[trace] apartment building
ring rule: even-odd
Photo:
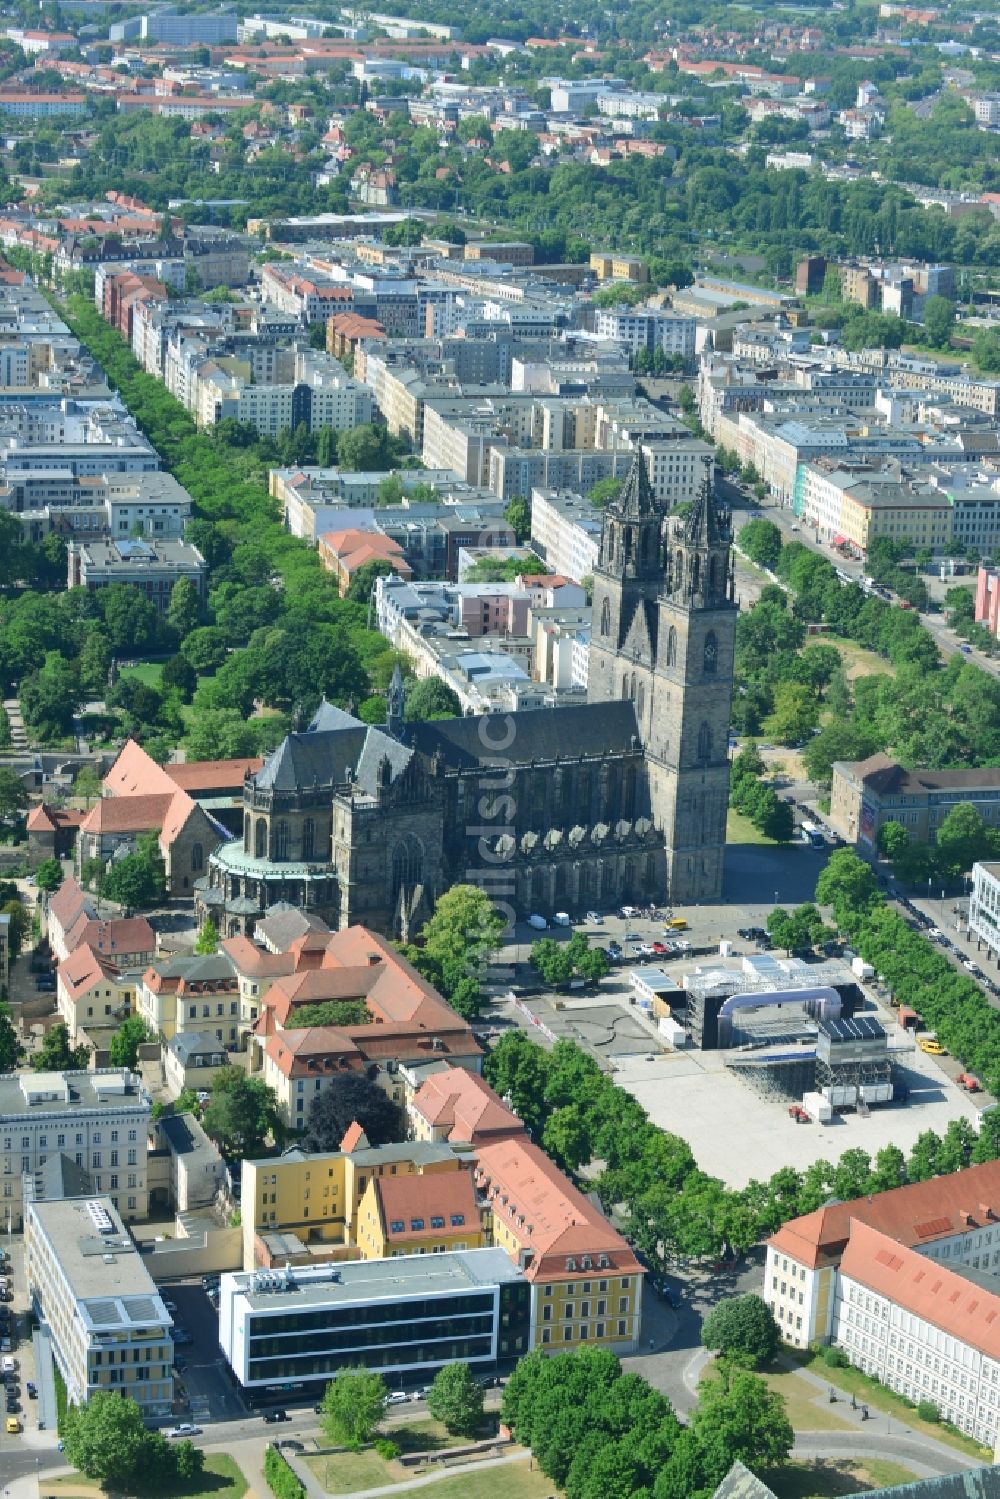
[[[407,1120],[413,1138],[418,1141],[446,1142],[456,1150],[470,1149],[515,1135],[524,1135],[525,1126],[482,1077],[461,1068],[435,1065],[428,1075],[421,1074],[417,1088],[407,1088]]]
[[[643,1268],[628,1243],[617,1233],[601,1212],[570,1183],[540,1148],[520,1136],[477,1148],[474,1172],[477,1188],[492,1212],[493,1239],[522,1269],[530,1288],[530,1346],[563,1351],[588,1343],[630,1353],[638,1348],[641,1328]]]
[[[471,1174],[467,1169],[425,1177],[384,1175],[370,1181],[360,1205],[357,1226],[358,1244],[364,1259],[396,1258],[412,1254],[439,1254],[487,1246],[490,1242],[488,1227],[483,1223]]]
[[[855,1223],[840,1263],[834,1312],[833,1342],[846,1352],[852,1364],[913,1403],[931,1402],[944,1420],[996,1452],[1000,1430],[1000,1334],[995,1325],[1000,1314],[996,1275],[982,1276],[967,1267],[936,1264],[929,1270],[925,1255],[864,1223]]]
[[[858,1225],[890,1238],[897,1252],[913,1251],[921,1257],[929,1275],[940,1266],[965,1266],[974,1271],[1000,1271],[1000,1229],[991,1204],[997,1201],[1000,1214],[1000,1161],[988,1163],[852,1201],[833,1203],[785,1224],[767,1243],[763,1296],[773,1311],[784,1340],[797,1348],[836,1340],[841,1261]]]
[[[414,1141],[371,1148],[357,1129],[351,1129],[337,1152],[311,1154],[292,1147],[277,1157],[244,1162],[241,1187],[241,1209],[244,1269],[275,1265],[289,1256],[305,1255],[335,1259],[361,1257],[365,1250],[360,1241],[361,1211],[371,1186],[383,1180],[412,1179],[426,1189],[428,1200],[435,1195],[437,1176],[465,1172],[461,1157],[445,1142]],[[477,1208],[474,1225],[480,1222]]]
[[[0,113],[16,118],[38,120],[61,116],[82,116],[87,112],[88,100],[85,94],[76,92],[54,93],[21,91],[14,89],[0,89]]]
[[[538,553],[553,571],[578,581],[593,576],[599,552],[602,527],[601,513],[589,500],[575,492],[536,488],[531,491],[531,540]]]
[[[634,353],[644,350],[651,354],[658,348],[669,357],[677,353],[687,361],[694,359],[697,324],[695,317],[675,315],[657,308],[598,308],[594,321],[595,335],[620,343]]]
[[[895,821],[904,826],[913,842],[933,842],[944,819],[960,802],[973,805],[988,827],[1000,827],[1000,767],[951,770],[908,770],[880,752],[859,762],[834,762],[830,811],[831,826],[846,840],[867,849],[876,846],[879,830],[886,822]]]
[[[107,1194],[126,1220],[141,1219],[148,1215],[147,1139],[151,1100],[140,1077],[122,1068],[84,1072],[9,1074],[0,1076],[0,1142],[2,1165],[0,1216],[16,1232],[23,1223],[24,1182],[54,1156],[64,1154],[89,1174],[96,1193]]]
[[[528,1350],[528,1289],[520,1272],[499,1248],[340,1263],[333,1271],[328,1265],[222,1275],[218,1332],[223,1353],[248,1397],[267,1400],[268,1390],[289,1383],[319,1392],[340,1368],[360,1366],[381,1371],[390,1383],[417,1376],[425,1379],[449,1362],[464,1361],[476,1371],[508,1366]]]
[[[243,1029],[240,1014],[239,985],[234,964],[224,951],[208,955],[179,954],[153,962],[143,973],[136,990],[136,1009],[153,1032],[169,1042],[175,1035],[186,1031],[212,1035],[223,1046],[235,1049]]]
[[[974,863],[968,922],[969,937],[976,940],[978,952],[985,949],[992,958],[1000,960],[1000,863],[989,861]]]
[[[117,537],[109,540],[84,540],[69,542],[67,561],[67,588],[82,587],[92,592],[115,584],[128,584],[139,588],[161,615],[166,612],[174,584],[182,578],[192,582],[200,596],[204,592],[206,562],[195,545],[179,540],[150,540],[145,538]]]
[[[26,1273],[33,1311],[49,1336],[70,1404],[80,1406],[97,1393],[113,1393],[136,1400],[146,1418],[166,1417],[172,1413],[174,1349],[171,1318],[111,1197],[99,1195],[28,1203],[25,1226]]]

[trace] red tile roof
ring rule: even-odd
[[[67,947],[72,951],[81,946],[88,946],[110,959],[135,954],[154,953],[156,946],[156,935],[148,921],[141,917],[115,919],[104,921],[82,912],[66,933]]]
[[[104,797],[91,808],[82,824],[83,832],[89,834],[160,831],[166,821],[174,795],[181,794],[175,791],[167,794],[136,794]]]
[[[855,1221],[841,1264],[841,1276],[846,1276],[993,1359],[1000,1360],[1000,1297],[866,1224]]]
[[[363,1128],[357,1121],[353,1121],[344,1135],[339,1148],[342,1153],[348,1154],[357,1149],[367,1146],[367,1137]]]
[[[450,1142],[476,1144],[525,1132],[524,1125],[483,1078],[460,1067],[454,1067],[428,1077],[414,1096],[411,1108],[435,1128],[449,1128],[447,1138]]]
[[[525,1138],[513,1138],[478,1150],[475,1182],[490,1200],[495,1218],[503,1223],[522,1248],[535,1251],[525,1272],[529,1281],[562,1280],[569,1276],[592,1277],[603,1269],[610,1273],[644,1274],[631,1248],[600,1211],[583,1196],[540,1149]],[[599,1257],[606,1256],[608,1264],[601,1267]],[[593,1263],[584,1267],[583,1258],[588,1256]]]
[[[47,918],[49,922],[54,922],[63,931],[73,924],[82,910],[93,911],[92,901],[84,892],[73,876],[68,876],[48,903]]]
[[[261,757],[173,764],[163,767],[167,776],[177,786],[190,793],[213,790],[224,790],[231,786],[241,786],[246,775],[255,773],[263,767],[264,762]]]
[[[466,1169],[415,1174],[376,1177],[374,1186],[383,1232],[390,1243],[431,1239],[441,1235],[480,1230],[480,1215],[471,1173]],[[432,1228],[432,1217],[442,1217],[445,1225]],[[461,1216],[463,1224],[451,1224],[452,1216]],[[393,1223],[403,1223],[402,1229],[393,1228]],[[414,1228],[415,1222],[424,1226]]]
[[[992,1221],[987,1215],[988,1208],[1000,1218],[1000,1161],[995,1161],[866,1197],[832,1204],[786,1223],[768,1242],[770,1246],[809,1268],[838,1264],[853,1230],[852,1223],[866,1224],[904,1246],[915,1246],[968,1231],[970,1227]]]
[[[101,956],[88,945],[84,944],[78,948],[58,966],[58,982],[70,1000],[74,1003],[97,984],[117,979],[117,970],[111,962]]]
[[[83,810],[75,809],[54,808],[43,802],[31,809],[26,820],[26,827],[29,832],[54,832],[61,828],[80,826],[86,815]]]

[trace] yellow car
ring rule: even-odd
[[[11,1435],[20,1433],[22,1430],[21,1422],[14,1416],[8,1416],[6,1419],[6,1432]]]
[[[688,929],[688,923],[686,919],[682,918],[674,918],[666,922],[666,927],[668,931],[684,931]]]
[[[918,1038],[918,1047],[928,1055],[939,1056],[947,1055],[945,1049],[935,1038]]]

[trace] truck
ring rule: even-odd
[[[821,830],[816,824],[805,819],[800,826],[800,834],[803,841],[814,847],[823,847],[825,841]]]
[[[970,1093],[975,1093],[981,1091],[981,1085],[978,1079],[974,1075],[964,1072],[959,1074],[956,1080],[958,1085],[964,1090]]]

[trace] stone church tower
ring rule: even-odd
[[[588,690],[588,701],[632,700],[645,756],[652,818],[666,843],[667,890],[659,896],[682,904],[721,896],[729,779],[728,742],[731,707],[736,618],[730,518],[716,503],[708,475],[687,519],[664,519],[652,496],[644,459],[638,452],[621,495],[606,511],[600,556],[594,577],[594,607]]]

